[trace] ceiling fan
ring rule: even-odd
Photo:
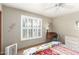
[[[56,9],[61,8],[70,8],[68,9],[72,8],[72,5],[65,3],[50,3],[52,4],[48,4],[48,5],[45,9],[58,8]]]

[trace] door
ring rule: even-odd
[[[1,53],[1,10],[0,12],[0,55]]]

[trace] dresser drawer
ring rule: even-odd
[[[79,46],[72,46],[72,50],[79,51]]]
[[[65,38],[65,40],[74,41],[75,42],[79,42],[79,38],[73,37],[69,37],[69,36]]]
[[[65,43],[69,42],[69,43],[77,45],[79,45],[79,41],[67,40],[65,40]]]
[[[71,42],[67,41],[66,44],[67,47],[73,50],[78,51],[79,51],[79,44],[75,44]]]

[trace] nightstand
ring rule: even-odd
[[[47,32],[46,36],[47,42],[54,41],[56,40],[57,42],[57,36],[58,36],[56,32]]]

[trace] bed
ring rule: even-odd
[[[62,42],[53,41],[52,42],[46,43],[42,45],[34,47],[24,50],[24,53],[22,54],[27,55],[79,55],[79,52],[73,50],[68,48],[63,44],[60,43]]]
[[[36,52],[35,55],[79,55],[79,52],[72,50],[67,48],[62,45],[58,45],[60,46],[55,46],[51,48],[46,49],[41,51]]]

